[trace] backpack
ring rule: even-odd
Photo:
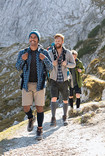
[[[24,80],[24,78],[23,71],[20,75],[21,81],[20,88],[22,91]],[[28,70],[28,65],[26,59],[22,67],[22,71],[24,67],[26,64],[26,70]],[[27,47],[24,51],[24,55],[28,50],[28,49]]]

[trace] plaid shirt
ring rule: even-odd
[[[53,66],[49,55],[47,51],[43,49],[43,52],[41,49],[41,45],[40,47],[39,45],[38,50],[36,54],[36,58],[37,72],[37,80],[38,78],[37,85],[37,91],[41,90],[42,88],[43,79],[44,69],[44,64],[45,66],[47,71],[51,71],[53,68]],[[24,80],[23,87],[27,92],[28,90],[28,84],[29,80],[30,68],[31,59],[30,46],[27,50],[28,54],[27,64],[28,66],[28,70],[26,65],[25,64],[23,68],[24,60],[22,60],[22,56],[25,52],[25,50],[20,51],[18,55],[18,60],[17,58],[16,66],[17,70],[21,70],[23,69]],[[42,62],[39,57],[40,52],[44,54],[45,56],[45,57]],[[44,83],[43,87],[45,88],[45,80]]]
[[[63,51],[58,59],[58,69],[57,78],[57,82],[63,82],[64,80],[63,74],[62,71],[62,67],[63,55]]]

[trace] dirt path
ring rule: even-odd
[[[22,126],[19,130],[14,133],[12,137],[8,140],[4,140],[2,143],[4,152],[2,155],[9,156],[105,156],[105,109],[104,107],[99,109],[95,115],[91,118],[87,124],[78,124],[77,122],[73,122],[76,120],[76,116],[75,118],[69,118],[68,121],[69,122],[68,126],[63,126],[62,119],[62,108],[57,109],[57,125],[54,129],[49,126],[50,119],[51,117],[51,113],[45,114],[44,126],[43,131],[44,129],[44,135],[43,133],[44,140],[40,141],[35,140],[36,125],[36,123],[33,131],[29,133],[26,129],[27,129],[27,125]]]

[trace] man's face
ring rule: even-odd
[[[56,37],[55,40],[55,46],[57,49],[61,48],[63,43],[64,43],[61,37]]]
[[[38,39],[37,35],[33,34],[32,33],[29,39],[29,42],[31,46],[36,46],[38,43]]]

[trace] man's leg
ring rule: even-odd
[[[51,84],[51,98],[52,96],[51,101],[51,112],[52,114],[50,126],[56,126],[56,118],[55,117],[57,105],[57,99],[59,95],[58,84],[56,81],[52,80],[51,80],[50,84],[51,82],[50,86]]]
[[[44,113],[43,106],[36,106],[37,114],[37,120],[38,128],[42,128],[42,126],[44,118]]]
[[[52,117],[55,117],[57,105],[57,101],[56,103],[57,99],[57,97],[53,97],[51,100],[51,109]]]
[[[56,126],[56,120],[55,116],[56,112],[57,104],[56,100],[57,102],[57,97],[53,97],[51,100],[51,110],[52,116],[50,126]]]
[[[29,119],[33,118],[32,110],[30,106],[23,106],[24,111],[26,114],[28,118]]]
[[[64,112],[63,118],[64,126],[68,125],[67,119],[67,115],[68,105],[68,101],[66,100],[65,102],[63,99],[63,114]]]
[[[64,101],[63,99],[63,108],[64,116],[67,116],[68,105],[68,101]]]
[[[43,139],[42,135],[43,133],[43,129],[42,125],[43,127],[44,113],[43,106],[36,106],[37,114],[37,123],[38,125],[36,133],[36,139],[38,140],[42,140]]]
[[[68,81],[64,81],[66,82],[62,83],[61,87],[60,85],[60,90],[62,95],[63,101],[63,120],[64,126],[68,125],[67,118],[68,102]]]
[[[28,126],[27,129],[29,132],[33,130],[33,124],[35,120],[34,120],[31,108],[30,106],[32,105],[33,99],[32,92],[31,91],[27,92],[23,89],[22,92],[22,104],[24,111],[26,114],[29,120],[28,122]]]
[[[45,88],[39,91],[35,91],[34,96],[35,104],[37,112],[37,123],[38,127],[37,125],[36,138],[38,140],[42,140],[43,138],[43,134],[42,136],[43,132],[43,126],[44,116],[44,112],[45,98]]]
[[[29,132],[32,131],[34,126],[33,125],[35,121],[35,117],[34,119],[33,116],[32,111],[30,106],[24,106],[23,108],[25,113],[26,113],[27,116],[29,120],[28,122],[28,126],[27,129]]]

